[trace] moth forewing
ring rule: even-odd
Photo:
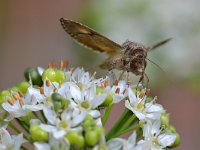
[[[88,27],[80,23],[70,20],[62,18],[61,17],[60,21],[63,28],[71,37],[81,44],[93,50],[101,52],[105,52],[109,54],[110,55],[112,55],[118,51],[121,51],[123,48],[118,44],[106,37]]]

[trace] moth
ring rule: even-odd
[[[80,44],[98,52],[104,52],[108,54],[109,56],[100,66],[101,68],[110,70],[114,69],[121,70],[123,71],[121,75],[126,71],[131,72],[136,75],[141,77],[140,78],[139,82],[143,81],[145,75],[148,78],[146,74],[145,73],[145,69],[147,65],[147,60],[148,60],[155,64],[155,63],[147,58],[147,56],[148,52],[168,42],[172,38],[169,38],[159,42],[152,46],[148,47],[136,42],[127,40],[123,43],[120,45],[111,40],[105,36],[82,24],[81,23],[66,19],[62,18],[61,17],[60,21],[63,28],[68,34]]]

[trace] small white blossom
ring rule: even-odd
[[[23,138],[23,135],[21,134],[17,135],[13,135],[11,136],[8,131],[4,128],[1,128],[0,131],[0,149],[3,150],[19,150],[21,146],[25,141]]]
[[[165,111],[164,110],[163,107],[159,104],[154,104],[154,102],[153,101],[149,102],[146,103],[146,95],[140,98],[139,94],[137,97],[134,93],[131,88],[128,88],[128,96],[129,100],[126,100],[125,103],[125,107],[132,111],[137,117],[140,120],[155,120],[160,119],[161,114]]]
[[[15,118],[22,117],[20,116],[25,116],[28,111],[37,111],[43,109],[43,104],[39,104],[37,101],[37,99],[33,98],[35,97],[29,94],[31,93],[27,92],[28,93],[24,96],[26,97],[22,97],[16,92],[12,92],[12,95],[16,95],[12,98],[14,99],[7,98],[7,102],[3,103],[2,106],[10,115],[7,119],[8,120]],[[12,103],[9,101],[10,99],[12,102]]]
[[[87,114],[89,114],[95,118],[99,117],[100,116],[100,112],[97,109],[97,107],[101,105],[105,100],[106,96],[106,94],[96,94],[96,85],[91,85],[89,89],[82,91],[81,90],[76,84],[72,83],[70,85],[70,90],[73,100],[71,103],[72,107],[74,107],[77,115],[83,117],[79,119],[83,120]]]
[[[56,113],[48,107],[45,107],[44,110],[44,114],[49,123],[50,124],[41,124],[40,127],[46,131],[53,134],[53,137],[57,139],[63,138],[65,134],[69,131],[73,130],[80,131],[82,130],[81,127],[74,128],[81,122],[76,118],[77,117],[73,118],[73,110],[71,109],[69,109],[65,111],[64,110],[59,118]]]
[[[108,141],[107,145],[109,150],[135,150],[136,148],[136,132],[133,132],[129,138],[128,139],[128,140],[120,138],[114,138]]]
[[[161,121],[157,120],[153,122],[149,121],[148,120],[146,125],[144,125],[143,133],[144,139],[144,140],[139,141],[138,144],[138,148],[140,148],[142,150],[150,150],[148,149],[157,150],[161,150],[167,147],[172,145],[175,141],[176,139],[176,135],[174,134],[163,131],[162,131],[160,122]]]

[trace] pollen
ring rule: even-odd
[[[57,68],[57,63],[54,59],[53,61],[50,62],[52,63],[49,63],[48,68]]]
[[[109,84],[108,80],[105,80],[104,84],[104,88],[108,86]]]
[[[115,92],[117,94],[119,94],[120,90],[120,88],[117,88]]]
[[[145,95],[148,96],[149,96],[151,91],[150,90],[148,87],[145,92]]]
[[[50,87],[51,84],[49,80],[46,80],[46,86],[49,87]]]
[[[125,94],[126,90],[127,89],[124,89],[123,94]]]
[[[64,69],[68,67],[69,63],[67,60],[61,60],[60,63],[60,68],[63,69]]]
[[[43,94],[44,96],[44,87],[40,87],[40,94]]]
[[[18,95],[15,93],[13,93],[12,96],[16,101],[19,99]]]
[[[7,101],[9,104],[13,106],[14,104],[14,103],[13,99],[9,98],[8,97]]]
[[[18,93],[21,98],[24,98],[24,94],[20,91]]]
[[[117,86],[119,82],[119,80],[115,80],[114,85]]]
[[[140,98],[142,99],[146,94],[145,92],[140,92],[139,97]]]
[[[21,107],[22,105],[23,107],[24,103],[23,99],[19,99],[19,103]]]

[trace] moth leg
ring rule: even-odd
[[[130,82],[129,73],[130,73],[128,69],[127,72],[127,81],[128,87],[129,87],[131,80]]]
[[[119,80],[121,80],[123,75],[126,70],[123,70],[119,77]]]
[[[146,86],[147,89],[149,89],[149,79],[146,73],[144,73],[144,75],[147,81]]]
[[[144,77],[144,73],[141,74],[143,75],[141,75],[136,87],[136,91],[137,90],[139,89],[139,85],[142,81],[143,83]]]
[[[112,85],[116,80],[117,79],[115,73],[113,71],[113,67],[109,68],[106,75],[110,78],[110,81]]]

